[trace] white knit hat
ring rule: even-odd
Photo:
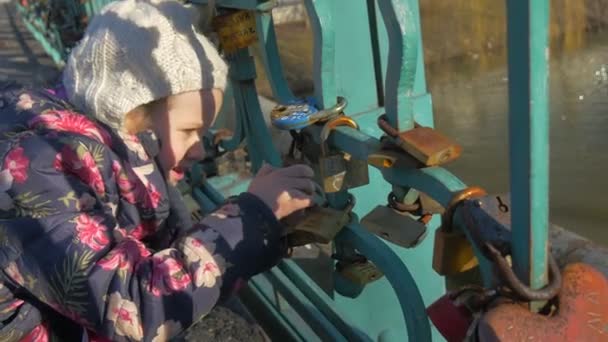
[[[121,128],[125,114],[139,106],[164,97],[190,91],[216,88],[225,89],[228,68],[213,44],[194,27],[198,19],[197,9],[174,0],[118,0],[107,5],[91,20],[82,39],[71,52],[63,74],[63,83],[70,101],[86,113],[117,129]]]

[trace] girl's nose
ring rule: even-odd
[[[202,140],[198,140],[188,151],[186,156],[188,160],[190,160],[194,162],[203,160],[205,156],[205,151]]]

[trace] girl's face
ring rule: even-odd
[[[194,163],[203,159],[205,154],[201,138],[213,123],[221,106],[223,99],[223,94],[220,89],[195,91],[169,96],[165,103],[156,107],[152,116],[152,129],[160,140],[161,148],[158,158],[161,167],[167,176],[170,183],[175,184],[184,177],[184,172],[192,167]]]

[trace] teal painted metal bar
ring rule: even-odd
[[[280,103],[287,103],[295,99],[284,76],[282,65],[278,49],[272,14],[269,12],[258,12],[256,16],[256,28],[261,52],[267,77],[276,101]]]
[[[248,152],[251,162],[252,172],[256,173],[264,161],[275,166],[280,166],[282,163],[280,156],[275,146],[266,140],[270,133],[263,117],[254,81],[256,76],[254,59],[250,54],[248,49],[242,49],[227,57],[231,64],[230,77],[235,80],[233,90],[234,96],[237,103],[237,115],[241,116],[244,134],[248,148]]]
[[[336,14],[334,1],[316,0],[304,0],[310,20],[315,42],[313,53],[313,76],[315,97],[318,104],[321,108],[330,107],[334,105],[337,99],[335,64],[335,38],[334,25],[333,21]]]
[[[290,341],[306,341],[298,331],[297,327],[293,326],[284,314],[277,309],[279,306],[275,298],[273,301],[273,296],[268,293],[268,286],[261,281],[261,275],[252,279],[247,286],[250,291],[252,291],[258,303],[262,304],[264,307],[264,314],[266,315],[270,314],[275,322],[280,322],[281,326],[287,333],[289,335]]]
[[[548,60],[549,0],[521,1],[507,0],[508,24],[509,107],[510,174],[512,203],[511,217],[513,233],[512,238],[513,267],[515,272],[522,281],[536,289],[543,287],[547,282],[548,222],[549,158],[548,154],[549,144],[548,85]]]
[[[278,269],[274,268],[267,275],[269,280],[274,286],[285,298],[288,302],[308,324],[323,341],[341,341],[346,342],[347,340],[319,309],[300,292],[287,276]]]
[[[220,142],[220,147],[228,151],[232,151],[237,149],[243,142],[245,138],[244,125],[244,119],[242,115],[239,115],[239,113],[244,112],[244,104],[235,95],[233,99],[236,113],[235,118],[235,127],[233,135],[230,139],[224,140]],[[233,96],[236,87],[238,86],[238,81],[231,80],[233,89]]]
[[[431,341],[431,332],[429,319],[426,314],[424,302],[414,279],[403,261],[376,236],[369,232],[362,226],[356,223],[351,223],[340,232],[336,238],[336,242],[344,243],[351,246],[364,255],[382,271],[397,295],[401,307],[407,330],[408,341]]]
[[[192,196],[196,201],[197,202],[204,213],[208,213],[213,212],[217,207],[219,205],[210,198],[202,191],[198,188],[194,188],[192,191]]]
[[[337,312],[333,306],[331,298],[292,260],[286,259],[281,262],[278,267],[294,284],[306,297],[316,307],[325,315],[349,341],[367,341],[370,339],[352,329],[353,324],[345,320],[344,316]]]
[[[288,299],[285,295],[290,296],[284,290],[289,287],[283,286],[281,290],[274,284],[280,281],[275,277],[273,282],[272,272],[267,272],[258,275],[251,279],[250,283],[254,284],[264,295],[271,303],[276,311],[285,318],[285,322],[291,327],[298,336],[297,340],[308,342],[309,341],[331,341],[331,339],[323,339],[323,332],[317,333],[313,326],[319,327],[319,325],[314,323],[310,326],[301,314],[301,310],[315,310],[315,308],[311,307],[309,302],[304,301],[296,304],[294,296]],[[316,316],[303,314],[308,318],[313,318]],[[283,276],[282,280],[286,280]],[[296,306],[292,306],[293,302]],[[315,317],[321,319],[321,317]]]
[[[418,49],[421,37],[419,24],[417,20],[418,14],[417,0],[378,0],[378,6],[383,16],[390,43],[389,45],[384,104],[388,121],[394,127],[400,131],[408,130],[414,127],[414,117],[412,99],[418,62]]]
[[[269,8],[273,7],[277,0],[262,1],[256,0],[214,0],[216,7],[222,7],[235,9],[256,10],[261,7],[265,8]],[[208,4],[210,0],[193,0],[190,2],[197,4]]]

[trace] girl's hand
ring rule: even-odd
[[[315,189],[315,185],[312,179],[314,172],[309,166],[302,164],[293,165],[288,167],[280,168],[275,168],[268,164],[264,164],[260,169],[248,188],[248,192],[255,195],[268,205],[279,220],[297,211],[310,207],[313,203],[313,194]]]

